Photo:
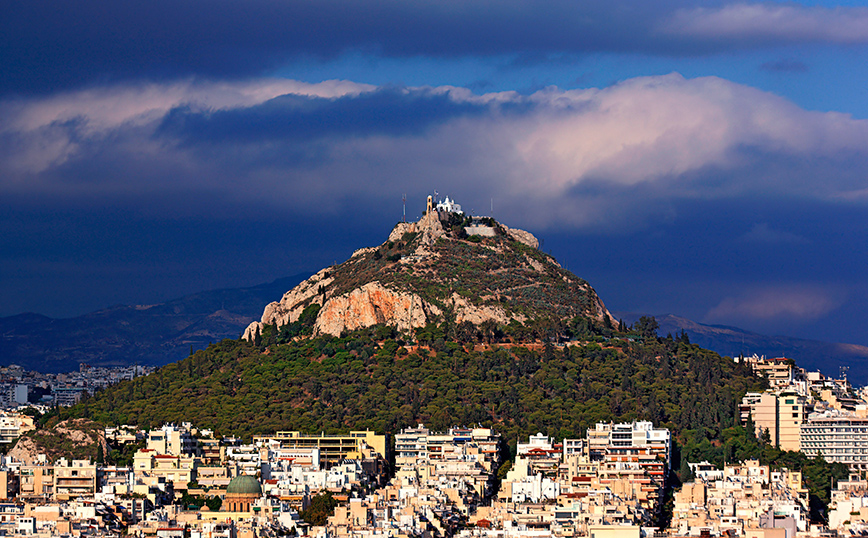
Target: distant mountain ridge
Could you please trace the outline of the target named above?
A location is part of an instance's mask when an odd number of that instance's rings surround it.
[[[754,354],[778,357],[783,356],[794,359],[800,367],[810,370],[818,370],[828,376],[839,377],[841,365],[849,367],[848,378],[856,385],[868,384],[868,347],[854,344],[834,343],[783,336],[768,336],[729,326],[702,324],[680,316],[667,314],[655,316],[660,326],[658,334],[664,336],[668,333],[674,335],[684,330],[691,342],[726,356],[750,355]],[[627,323],[632,323],[645,314],[634,313],[615,313]]]
[[[251,287],[204,291],[155,305],[118,305],[73,318],[56,319],[38,314],[28,313],[0,318],[0,364],[17,364],[27,369],[45,372],[59,372],[77,370],[80,362],[93,366],[122,366],[136,364],[161,366],[181,359],[189,355],[191,349],[198,350],[225,338],[237,338],[248,324],[260,315],[264,306],[288,288],[294,286],[310,275],[306,273]]]

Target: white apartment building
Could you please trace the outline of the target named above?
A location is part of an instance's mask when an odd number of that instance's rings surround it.
[[[147,444],[147,448],[160,454],[175,455],[177,456],[194,454],[196,452],[197,444],[187,426],[177,426],[173,424],[168,424],[157,430],[152,431],[148,433]]]
[[[603,460],[611,457],[635,455],[641,455],[660,456],[668,470],[671,462],[671,436],[669,430],[665,428],[655,429],[650,421],[634,421],[630,423],[613,424],[609,423],[597,423],[595,429],[588,429],[588,439],[590,455],[592,460]]]
[[[811,417],[807,423],[801,425],[800,434],[801,451],[810,457],[822,456],[826,461],[834,463],[843,463],[849,466],[852,471],[863,471],[868,470],[868,418],[863,418],[852,416],[831,416]]]

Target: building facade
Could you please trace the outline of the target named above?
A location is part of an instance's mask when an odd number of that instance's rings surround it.
[[[863,471],[868,470],[868,418],[863,418],[852,416],[839,416],[815,418],[806,423],[801,425],[800,434],[801,451],[810,457],[822,456],[826,461],[834,463],[843,463],[849,466],[852,471]]]

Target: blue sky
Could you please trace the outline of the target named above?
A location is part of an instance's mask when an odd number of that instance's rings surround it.
[[[408,194],[408,213],[417,215],[434,189],[483,214],[494,204],[496,219],[531,231],[572,271],[591,281],[611,310],[680,314],[702,322],[726,324],[768,333],[867,344],[868,146],[868,9],[855,2],[621,2],[614,6],[565,0],[446,1],[346,0],[161,1],[138,4],[86,1],[3,1],[0,43],[0,316],[29,311],[68,317],[119,303],[146,304],[209,288],[250,285],[344,261],[355,248],[380,243],[401,215],[401,194]]]

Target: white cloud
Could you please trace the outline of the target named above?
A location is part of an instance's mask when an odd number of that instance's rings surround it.
[[[314,84],[284,79],[260,79],[246,82],[198,82],[191,80],[167,84],[126,85],[95,88],[63,93],[44,98],[14,99],[0,103],[0,134],[13,134],[25,143],[7,164],[16,169],[39,172],[62,163],[79,148],[78,138],[97,138],[121,127],[134,127],[151,124],[158,121],[171,109],[180,106],[188,106],[196,110],[217,110],[253,106],[278,96],[289,94],[329,98],[354,95],[373,90],[375,86],[340,80],[332,80]]]
[[[270,79],[234,84],[183,84],[109,87],[41,99],[0,103],[0,135],[8,141],[6,153],[0,153],[0,191],[38,189],[47,192],[82,190],[84,196],[98,196],[99,191],[122,192],[130,178],[105,175],[100,185],[81,185],[62,168],[110,154],[112,162],[161,163],[149,189],[222,192],[257,203],[277,203],[287,195],[308,211],[357,196],[382,197],[420,184],[487,202],[494,196],[502,212],[524,225],[604,225],[640,221],[649,214],[668,214],[671,200],[744,196],[804,196],[836,201],[867,187],[862,173],[837,173],[868,159],[868,122],[844,114],[807,111],[778,96],[716,77],[689,79],[674,75],[634,78],[607,88],[566,91],[552,87],[526,97],[513,92],[476,95],[464,88],[407,88],[401,92],[409,104],[426,95],[446,95],[454,102],[474,106],[475,113],[448,115],[409,135],[355,126],[354,136],[338,136],[331,132],[312,140],[286,140],[267,131],[247,139],[171,142],[156,136],[156,128],[169,109],[186,104],[194,110],[241,110],[286,93],[317,96],[344,102],[377,88],[341,80],[314,84]],[[777,168],[763,172],[766,157],[771,157]],[[298,153],[304,162],[287,158]],[[804,162],[823,162],[812,168]]]
[[[4,131],[31,131],[56,123],[81,118],[85,119],[90,130],[96,131],[114,128],[128,122],[146,123],[163,115],[172,108],[185,105],[201,110],[223,109],[252,106],[281,95],[291,94],[329,98],[342,97],[374,90],[374,86],[342,80],[330,80],[315,84],[285,79],[266,79],[241,82],[197,82],[191,80],[168,84],[128,85],[96,88],[64,93],[40,99],[17,99],[3,103],[0,111],[7,120],[0,128]]]
[[[840,44],[868,44],[868,8],[858,7],[809,7],[792,4],[762,3],[737,3],[715,8],[694,8],[678,10],[660,29],[665,33],[680,35],[706,40],[723,38],[767,42],[824,42]]]

